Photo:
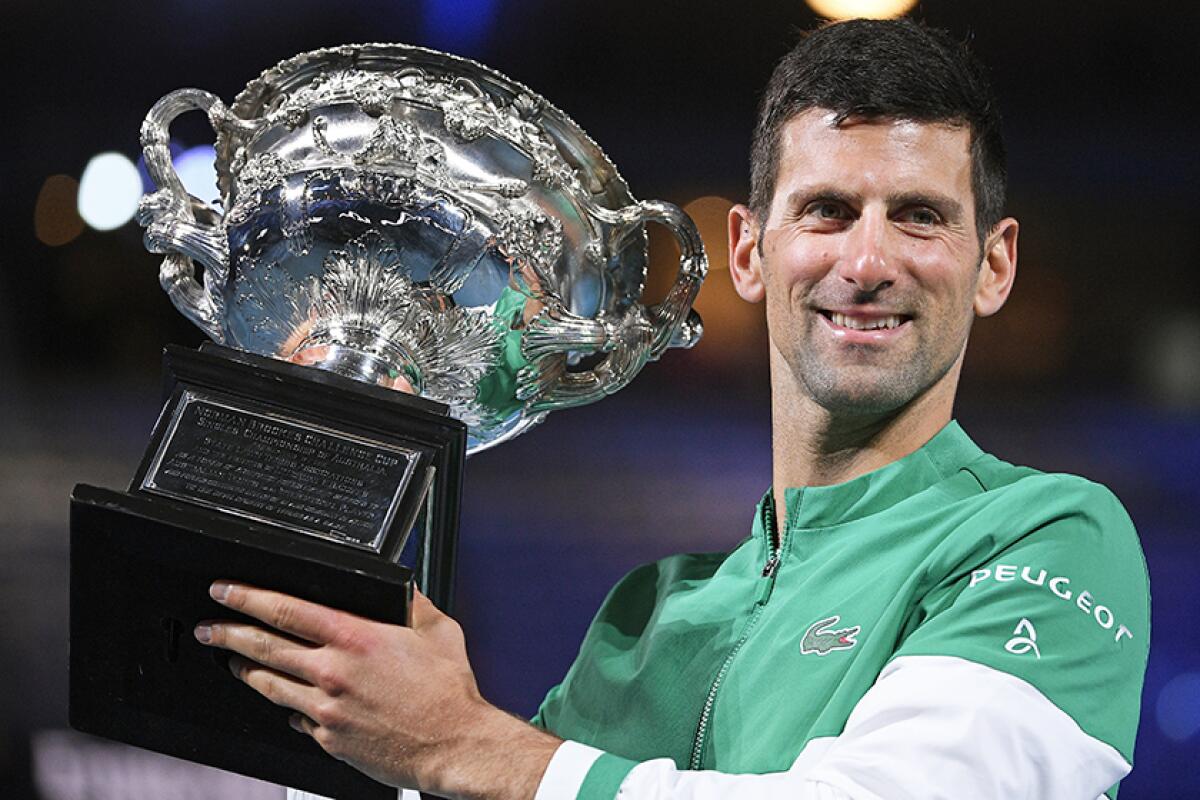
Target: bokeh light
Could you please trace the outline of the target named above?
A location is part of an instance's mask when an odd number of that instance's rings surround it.
[[[1077,321],[1077,293],[1065,278],[1031,259],[1022,262],[1015,288],[1001,312],[989,317],[976,319],[971,332],[971,344],[967,351],[966,372],[973,381],[995,385],[1040,378],[1056,374],[1072,356],[1070,332]]]
[[[916,4],[916,0],[807,0],[808,5],[818,14],[828,19],[838,20],[856,18],[885,19],[899,17],[911,10]]]
[[[34,210],[34,226],[35,234],[39,241],[49,246],[59,246],[64,245],[75,239],[85,229],[85,223],[80,217],[76,207],[79,184],[73,177],[59,174],[50,176],[43,184],[36,199]]]
[[[173,158],[174,168],[186,191],[193,196],[207,203],[215,203],[219,195],[215,165],[215,148],[211,145],[200,145],[183,151]]]
[[[1200,672],[1186,672],[1177,676],[1167,683],[1159,693],[1156,710],[1157,722],[1164,735],[1174,741],[1180,742],[1190,738],[1200,732]]]
[[[709,273],[702,287],[695,307],[706,325],[700,351],[706,360],[723,370],[765,349],[762,345],[765,334],[765,325],[762,306],[748,303],[737,295],[729,273],[727,220],[732,201],[721,196],[710,195],[700,197],[686,204],[683,208],[695,222],[705,246],[709,262]]]
[[[93,157],[86,166],[80,179],[77,204],[79,216],[94,229],[104,231],[120,228],[134,216],[142,193],[142,182],[136,167],[128,157],[116,152],[106,152]]]
[[[1186,308],[1156,310],[1141,332],[1141,347],[1140,370],[1145,388],[1161,407],[1183,412],[1200,410],[1200,312]]]

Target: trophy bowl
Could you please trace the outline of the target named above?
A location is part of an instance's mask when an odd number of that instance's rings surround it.
[[[148,170],[159,189],[144,198],[139,213],[148,249],[165,255],[159,280],[179,310],[220,344],[411,392],[442,403],[468,427],[467,451],[478,451],[519,434],[555,410],[592,402],[618,390],[669,347],[690,347],[701,335],[700,319],[691,308],[707,268],[702,243],[690,218],[669,202],[635,201],[618,172],[595,143],[566,115],[528,88],[480,64],[436,51],[396,44],[363,44],[312,51],[282,62],[249,84],[230,106],[201,89],[181,89],[162,98],[148,115],[140,133]],[[190,110],[204,110],[216,134],[219,212],[188,195],[171,166],[168,129],[173,119]],[[679,242],[680,260],[675,283],[661,303],[641,303],[647,265],[645,226],[649,221],[664,224]]]

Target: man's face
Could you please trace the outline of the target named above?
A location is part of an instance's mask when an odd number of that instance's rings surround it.
[[[761,254],[756,260],[765,296],[772,347],[791,370],[801,391],[831,412],[879,414],[898,409],[945,377],[962,356],[980,290],[983,253],[975,231],[968,129],[902,121],[847,121],[835,127],[828,112],[814,109],[794,117],[783,127],[775,196],[759,235]]]

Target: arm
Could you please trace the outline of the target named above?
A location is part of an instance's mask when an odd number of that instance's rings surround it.
[[[491,706],[478,694],[458,625],[419,596],[412,630],[385,625],[264,590],[217,584],[213,596],[227,606],[262,620],[283,634],[240,623],[206,623],[197,630],[199,640],[241,653],[230,660],[233,673],[274,702],[299,710],[293,724],[334,755],[382,781],[457,798],[564,800],[581,796],[644,800],[760,799],[827,800],[916,797],[1056,797],[1092,800],[1129,771],[1129,765],[1112,747],[1092,737],[1029,683],[1008,674],[957,657],[911,656],[894,660],[856,707],[840,737],[812,741],[787,772],[748,776],[679,770],[667,759],[636,763],[572,742],[565,743]]]
[[[1134,531],[1115,500],[1087,488],[1088,496],[1071,499],[1067,512],[1043,502],[1048,519],[991,561],[954,563],[938,571],[949,577],[920,604],[921,623],[905,638],[890,665],[859,702],[839,737],[812,741],[788,771],[759,776],[679,771],[668,761],[633,762],[550,737],[534,740],[535,730],[510,719],[492,728],[495,710],[478,698],[456,625],[430,608],[412,632],[378,634],[393,645],[373,650],[385,660],[350,672],[362,690],[368,674],[398,675],[416,709],[431,702],[462,710],[430,725],[404,708],[395,710],[405,727],[380,725],[370,735],[383,739],[394,734],[408,766],[390,771],[361,755],[345,757],[371,775],[394,775],[390,780],[462,797],[509,797],[548,800],[571,797],[643,799],[648,798],[769,797],[784,793],[797,798],[1058,797],[1092,800],[1128,772],[1149,631],[1146,578]],[[416,661],[399,650],[440,626],[455,633],[445,641],[458,651],[444,668],[460,676],[460,689],[449,691],[447,679],[419,681],[420,670],[441,669],[437,647]],[[310,642],[340,637],[354,646],[362,619],[312,606],[329,615],[331,631],[291,631]],[[258,613],[230,602],[276,628],[290,630],[266,602]],[[428,731],[425,761],[403,741],[418,730]],[[244,640],[239,651],[266,664]],[[455,731],[492,733],[467,739]],[[1022,645],[1021,638],[1036,639],[1037,650]],[[301,707],[264,690],[276,702]],[[1076,485],[1054,486],[1063,496]],[[428,697],[415,693],[428,682]],[[477,711],[480,722],[462,721]],[[373,758],[387,753],[382,743]]]
[[[945,577],[920,598],[909,627],[873,686],[860,698],[838,736],[813,740],[787,771],[761,776],[679,771],[671,762],[659,760],[637,764],[593,751],[587,772],[563,770],[555,757],[541,786],[554,782],[564,790],[537,800],[567,797],[676,798],[818,797],[835,790],[850,798],[1025,797],[1096,798],[1129,772],[1149,636],[1148,589],[1144,564],[1131,523],[1111,493],[1077,479],[1045,478],[1035,502],[1022,495],[1022,508],[992,507],[987,515],[997,525],[1019,525],[1027,532],[984,558],[948,548],[930,572]]]
[[[667,759],[635,763],[569,741],[561,747],[548,769],[535,800],[564,800],[577,797],[614,797],[620,800],[838,800],[1047,797],[1093,800],[1131,769],[1115,749],[1082,731],[1075,721],[1024,680],[981,665],[953,657],[905,657],[894,660],[856,706],[841,736],[812,740],[788,771],[761,775],[732,775],[709,771],[682,771]]]

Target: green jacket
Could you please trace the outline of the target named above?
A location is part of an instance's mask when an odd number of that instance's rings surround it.
[[[550,691],[533,721],[560,736],[606,751],[589,771],[580,796],[609,797],[638,762],[667,757],[679,769],[761,774],[789,770],[810,741],[841,736],[852,712],[889,663],[904,657],[933,656],[957,658],[1026,681],[1093,739],[1114,749],[1130,765],[1150,634],[1148,577],[1135,530],[1118,501],[1105,488],[1077,477],[1013,466],[982,452],[953,421],[921,449],[874,472],[836,486],[785,489],[786,517],[779,549],[772,548],[774,498],[769,491],[756,512],[751,536],[729,553],[675,556],[635,569],[612,590],[597,615],[564,682]],[[1115,797],[1118,774],[1097,789]]]

